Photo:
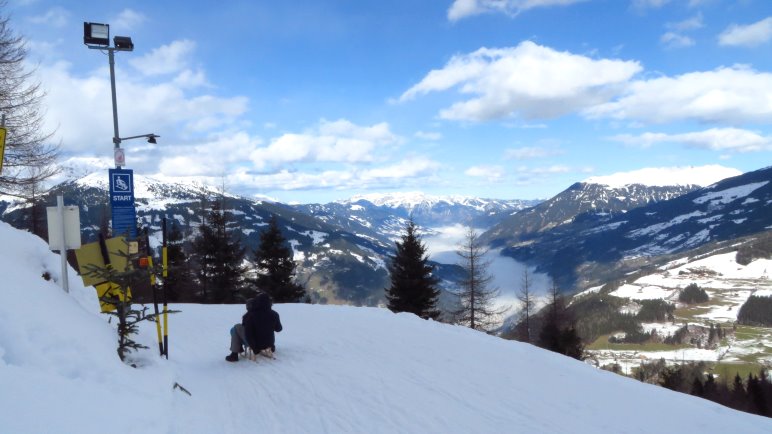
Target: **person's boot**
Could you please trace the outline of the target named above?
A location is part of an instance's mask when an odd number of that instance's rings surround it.
[[[237,362],[239,358],[238,355],[238,353],[232,352],[227,356],[225,358],[226,361],[231,362]]]

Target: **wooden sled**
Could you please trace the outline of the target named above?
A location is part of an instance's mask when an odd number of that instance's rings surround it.
[[[273,351],[269,348],[261,350],[257,354],[253,352],[251,348],[247,346],[244,352],[241,356],[248,359],[252,361],[257,361],[257,355],[262,356],[271,359],[276,359]]]

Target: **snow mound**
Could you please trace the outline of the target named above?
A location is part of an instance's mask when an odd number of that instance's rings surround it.
[[[619,188],[633,184],[640,184],[648,186],[680,186],[697,185],[701,187],[709,186],[723,179],[743,174],[739,170],[718,165],[708,165],[697,167],[681,167],[647,168],[626,172],[620,172],[605,176],[598,176],[587,178],[583,182],[587,183],[604,185],[614,188]]]
[[[385,309],[295,304],[277,305],[285,330],[277,336],[277,360],[225,362],[229,338],[228,330],[244,313],[243,305],[174,305],[182,312],[169,317],[170,360],[158,358],[154,326],[144,323],[137,340],[149,347],[135,356],[136,370],[117,359],[114,325],[99,313],[93,288],[84,288],[77,277],[71,278],[71,294],[65,294],[57,284],[58,259],[41,240],[0,223],[0,243],[15,252],[0,262],[3,279],[0,306],[0,431],[11,433],[154,433],[173,434],[269,432],[298,433],[383,433],[404,432],[479,433],[523,432],[534,433],[660,432],[741,433],[772,433],[772,419],[741,413],[704,400],[638,382],[526,344],[504,340],[463,328],[420,319],[410,314],[394,314]],[[190,395],[172,387],[178,382]],[[46,272],[53,277],[49,282],[40,277]]]

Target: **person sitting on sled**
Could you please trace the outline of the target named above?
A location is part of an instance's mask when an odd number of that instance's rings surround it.
[[[243,317],[241,323],[233,326],[230,331],[231,336],[230,355],[226,356],[226,360],[230,362],[238,362],[238,353],[243,351],[243,345],[248,345],[256,355],[263,350],[270,349],[273,353],[275,349],[275,337],[274,332],[282,332],[282,327],[278,313],[272,309],[272,303],[269,295],[261,292],[254,298],[248,300],[246,304],[247,312]]]

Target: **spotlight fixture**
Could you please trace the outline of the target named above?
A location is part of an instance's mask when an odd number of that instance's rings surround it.
[[[116,51],[133,51],[134,45],[130,37],[122,36],[115,36],[113,40]]]
[[[84,44],[99,47],[109,47],[109,25],[107,24],[84,22]]]

